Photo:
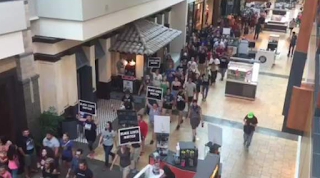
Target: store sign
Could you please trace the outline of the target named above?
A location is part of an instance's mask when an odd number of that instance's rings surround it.
[[[149,86],[147,88],[147,98],[150,99],[162,101],[163,89],[161,88]]]
[[[137,143],[140,143],[141,141],[140,127],[138,126],[136,127],[132,127],[120,129],[118,130],[119,140],[119,145],[125,145]]]
[[[86,114],[90,114],[91,115],[96,116],[96,103],[91,102],[82,100],[79,100],[78,108],[79,112],[81,112]]]
[[[161,62],[161,58],[159,57],[149,57],[148,60],[148,68],[160,68]]]

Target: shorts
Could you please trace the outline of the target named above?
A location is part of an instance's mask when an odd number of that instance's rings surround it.
[[[36,165],[37,159],[35,152],[34,150],[32,153],[28,154],[26,154],[24,158],[25,164],[26,167],[30,167],[31,166]]]
[[[186,103],[178,103],[177,106],[177,110],[182,111],[184,111],[186,105],[184,104]]]
[[[200,119],[198,118],[190,118],[190,124],[193,130],[197,128],[198,127],[200,123]]]
[[[189,97],[188,95],[188,103],[191,103],[192,102],[194,97],[193,96]]]
[[[289,29],[292,30],[294,29],[290,27]]]
[[[200,64],[199,63],[198,68],[200,72],[204,72],[206,66],[205,63],[204,64]]]
[[[68,157],[63,155],[61,157],[62,161],[65,161],[69,163],[72,161],[72,157]]]
[[[122,173],[123,177],[127,177],[129,175],[130,171],[130,165],[129,165],[125,167],[121,167],[120,165],[120,170]]]

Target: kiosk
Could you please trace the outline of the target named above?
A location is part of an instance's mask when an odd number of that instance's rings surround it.
[[[254,63],[252,64],[248,63],[236,62],[230,61],[227,76],[226,86],[225,91],[225,95],[228,96],[246,99],[253,100],[255,100],[256,92],[258,83],[258,79],[260,64],[258,63]]]

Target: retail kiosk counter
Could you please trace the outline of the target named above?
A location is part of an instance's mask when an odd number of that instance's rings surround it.
[[[208,154],[204,160],[202,160],[198,159],[198,163],[196,164],[199,166],[191,167],[187,167],[179,166],[181,165],[175,163],[175,154],[173,151],[169,151],[167,156],[161,156],[160,159],[160,165],[161,169],[164,165],[167,165],[173,172],[177,178],[192,178],[196,177],[207,178],[219,178],[221,174],[220,163],[220,158],[218,155]],[[152,154],[149,157],[149,164],[152,166],[154,162]]]
[[[227,76],[226,86],[225,91],[225,95],[228,96],[234,97],[251,100],[255,100],[256,92],[258,83],[258,79],[260,64],[258,63],[251,64],[247,63],[237,62],[230,62],[229,65]]]

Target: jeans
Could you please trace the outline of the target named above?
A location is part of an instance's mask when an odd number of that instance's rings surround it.
[[[94,141],[87,140],[88,144],[88,147],[90,151],[93,151],[93,147]]]
[[[226,72],[227,70],[227,68],[220,68],[221,80],[223,80]]]
[[[105,154],[105,166],[108,166],[109,164],[109,157],[111,154],[112,160],[115,156],[115,154],[111,152],[113,147],[113,145],[109,146],[103,145],[104,150]]]
[[[209,87],[209,85],[203,85],[202,92],[204,100],[205,99],[207,98]]]
[[[217,70],[215,71],[211,70],[211,83],[213,83],[213,85],[216,81],[218,71]]]
[[[291,45],[289,46],[288,57],[291,55],[292,56],[294,52],[295,45]]]
[[[18,178],[18,169],[12,169],[11,172],[12,178]]]
[[[253,131],[249,134],[244,133],[243,138],[244,136],[244,145],[248,148],[250,146],[252,139],[254,131]]]

